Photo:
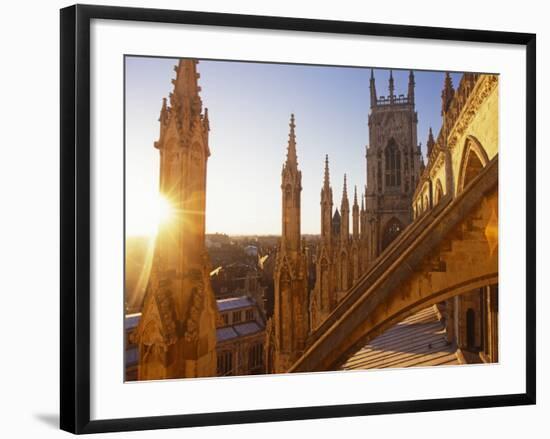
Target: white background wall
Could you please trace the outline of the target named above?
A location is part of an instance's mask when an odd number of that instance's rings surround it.
[[[41,2],[25,1],[3,3],[0,30],[1,34],[0,101],[1,114],[0,163],[0,431],[4,437],[56,437],[66,434],[57,430],[58,414],[58,333],[59,235],[58,231],[59,141],[59,28],[58,9],[71,3],[60,1]],[[547,56],[550,36],[544,3],[532,1],[513,2],[513,7],[498,1],[463,1],[457,2],[394,0],[370,4],[350,0],[303,2],[287,0],[260,2],[251,0],[153,1],[104,1],[99,4],[151,7],[361,21],[532,32],[538,33],[538,225],[550,222],[546,173],[550,157],[547,132],[542,122],[549,118],[541,103],[550,102],[549,89],[543,78],[549,77]],[[331,437],[354,436],[358,437],[463,438],[465,433],[472,437],[546,437],[550,428],[545,416],[550,410],[549,381],[544,372],[548,357],[547,343],[549,324],[543,320],[543,311],[547,305],[544,294],[550,285],[542,276],[549,265],[543,248],[550,248],[549,228],[538,227],[538,406],[307,421],[132,433],[123,434],[134,437],[185,437],[200,438],[227,437]]]

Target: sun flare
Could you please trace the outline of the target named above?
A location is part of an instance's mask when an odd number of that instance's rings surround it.
[[[143,193],[134,198],[127,199],[126,223],[127,234],[131,236],[148,236],[152,237],[156,236],[159,226],[169,223],[173,219],[175,214],[175,210],[173,205],[168,198],[158,193],[147,194]]]
[[[156,226],[157,226],[170,221],[173,216],[174,212],[173,206],[167,198],[159,194],[157,201],[156,213],[157,217]]]

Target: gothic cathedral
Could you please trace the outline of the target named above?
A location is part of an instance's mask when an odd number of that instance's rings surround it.
[[[393,74],[390,70],[388,97],[377,97],[374,75],[371,70],[370,86],[369,145],[366,156],[367,162],[366,209],[367,226],[366,237],[369,260],[374,260],[412,220],[412,197],[422,171],[423,163],[420,147],[417,141],[417,114],[415,110],[414,75],[410,70],[407,96],[395,94]]]
[[[370,87],[370,108],[369,123],[370,145],[367,150],[367,183],[365,196],[361,195],[360,207],[355,186],[352,210],[352,234],[349,230],[350,210],[345,174],[340,210],[333,211],[333,197],[327,156],[325,160],[324,181],[321,191],[321,238],[316,254],[316,282],[311,296],[310,311],[311,331],[315,330],[328,316],[351,287],[368,268],[370,264],[412,220],[411,201],[423,165],[420,147],[417,143],[417,117],[414,101],[414,73],[409,72],[408,95],[395,95],[393,74],[390,70],[388,97],[377,97],[374,76],[371,70]]]
[[[205,246],[205,205],[207,160],[210,154],[208,143],[209,125],[207,109],[203,112],[195,60],[181,60],[175,68],[176,76],[169,106],[164,98],[160,114],[160,135],[154,146],[160,152],[160,194],[169,201],[173,211],[172,218],[159,226],[150,277],[144,300],[142,315],[135,337],[139,348],[138,380],[145,380],[190,377],[216,376],[216,304],[209,276],[210,268]]]

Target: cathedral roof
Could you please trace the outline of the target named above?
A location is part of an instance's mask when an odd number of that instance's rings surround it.
[[[458,360],[455,347],[447,343],[445,325],[438,318],[436,307],[432,306],[411,316],[392,327],[374,339],[349,358],[341,368],[345,370],[362,369],[377,369],[391,367],[421,367],[441,365],[455,365],[460,364]]]

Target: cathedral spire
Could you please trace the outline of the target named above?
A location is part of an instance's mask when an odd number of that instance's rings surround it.
[[[389,92],[390,102],[393,103],[394,101],[395,95],[394,80],[393,76],[393,72],[394,71],[390,70],[389,85]]]
[[[343,194],[342,195],[342,206],[341,210],[344,210],[344,205],[348,206],[349,209],[349,204],[347,190],[347,176],[348,175],[344,174]]]
[[[298,168],[296,149],[296,141],[294,115],[291,113],[290,124],[290,128],[286,160],[283,166],[282,175],[282,182],[281,186],[283,198],[282,209],[283,217],[282,226],[283,230],[282,237],[281,246],[296,256],[300,249],[301,245],[300,222],[300,199],[302,187],[301,184],[301,173]]]
[[[296,140],[295,131],[295,123],[294,114],[291,115],[289,126],[290,128],[287,152],[286,167],[290,166],[294,168],[297,168]]]
[[[325,156],[324,183],[321,192],[321,232],[325,245],[329,246],[331,244],[332,226],[332,206],[333,208],[332,189],[330,186],[330,180],[328,154]]]
[[[442,109],[441,114],[444,115],[447,111],[450,104],[454,96],[454,89],[451,76],[448,71],[445,74],[444,86],[441,97],[442,97]]]
[[[408,97],[409,103],[410,103],[414,105],[415,97],[415,82],[413,70],[410,70],[409,74],[408,91]]]
[[[360,225],[359,222],[360,220],[359,215],[360,215],[358,202],[357,197],[357,187],[355,184],[354,193],[354,200],[352,212],[352,231],[354,240],[358,240],[359,236],[359,229]]]
[[[376,106],[377,102],[377,97],[375,84],[375,80],[373,70],[371,67],[370,86],[370,100],[371,108]]]
[[[367,217],[364,203],[365,195],[361,193],[361,199],[360,220],[360,235],[362,239],[366,239],[367,233]]]
[[[159,121],[161,126],[161,130],[162,130],[164,125],[168,122],[169,111],[168,110],[167,101],[166,97],[163,97],[162,101],[162,105],[159,118],[158,121]]]
[[[429,129],[429,134],[427,142],[427,151],[428,157],[429,157],[433,148],[435,144],[435,143],[431,126]]]
[[[289,125],[290,129],[288,139],[287,155],[281,177],[282,206],[281,233],[280,245],[276,257],[274,271],[274,312],[273,316],[274,336],[274,360],[273,367],[276,372],[285,372],[295,362],[298,355],[303,351],[309,327],[308,304],[307,266],[306,251],[301,234],[301,172],[298,168],[297,162],[295,124],[294,114],[291,114]]]
[[[329,166],[328,153],[325,158],[324,180],[324,188],[326,189],[330,188],[330,179]]]
[[[340,234],[341,244],[346,245],[348,241],[349,237],[349,203],[347,191],[347,177],[344,173],[344,181],[342,197],[340,215],[341,215]]]
[[[205,251],[206,180],[208,155],[208,135],[202,113],[202,102],[199,95],[197,60],[181,59],[175,67],[176,76],[172,81],[173,88],[170,94],[170,101],[163,100],[160,117],[161,121],[159,139],[154,145],[160,151],[158,189],[160,194],[168,197],[173,207],[179,211],[193,212],[193,215],[174,215],[169,224],[158,225],[150,278],[145,291],[142,312],[143,317],[136,331],[136,343],[138,347],[138,380],[149,380],[153,379],[214,376],[216,372],[216,303],[209,277],[208,258]],[[193,277],[174,284],[169,273],[195,273]],[[151,355],[150,342],[153,338],[158,349]],[[167,149],[178,149],[176,154],[162,152]],[[164,309],[169,304],[177,304],[176,308],[168,310]],[[192,184],[181,184],[182,181],[192,181]],[[187,327],[187,332],[178,329]]]
[[[178,108],[180,115],[180,119],[183,118],[189,120],[194,116],[200,115],[202,111],[202,102],[199,93],[201,89],[198,85],[198,80],[200,75],[197,71],[197,67],[198,61],[193,59],[180,59],[178,65],[174,67],[176,74],[176,78],[172,80],[174,86],[174,90],[171,99],[176,100],[180,107]],[[174,102],[171,102],[172,107],[174,107]]]

